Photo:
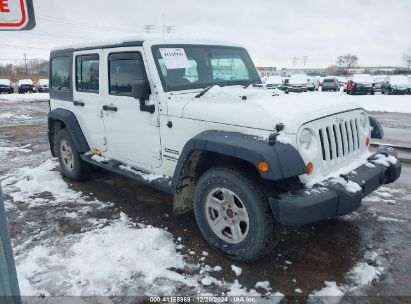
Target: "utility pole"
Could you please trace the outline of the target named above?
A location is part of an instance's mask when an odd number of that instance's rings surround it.
[[[302,60],[303,58],[303,63],[304,67],[305,67],[308,60],[308,56],[303,56]]]
[[[151,31],[154,29],[155,25],[144,25],[143,30],[147,33],[153,32]]]
[[[25,69],[26,73],[28,73],[27,62],[27,55],[25,52],[24,55]]]
[[[163,29],[164,32],[169,34],[175,31],[176,30],[176,26],[172,25],[165,25],[164,24]]]
[[[298,59],[298,58],[294,56],[292,59],[293,61],[293,66],[295,69]]]

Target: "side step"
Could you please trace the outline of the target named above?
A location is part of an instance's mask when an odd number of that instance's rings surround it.
[[[140,170],[134,169],[121,163],[104,157],[98,156],[93,157],[93,154],[82,154],[81,157],[84,161],[107,170],[130,178],[154,188],[160,191],[165,192],[170,194],[174,194],[174,190],[171,184],[171,179],[163,176],[154,176],[151,174]]]

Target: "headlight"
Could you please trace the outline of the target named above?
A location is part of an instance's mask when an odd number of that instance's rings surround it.
[[[310,131],[308,129],[304,129],[300,134],[300,142],[303,147],[308,150],[310,148],[313,138]]]
[[[365,113],[361,113],[360,120],[360,121],[362,128],[364,128],[365,129],[368,123],[368,118],[366,114]]]

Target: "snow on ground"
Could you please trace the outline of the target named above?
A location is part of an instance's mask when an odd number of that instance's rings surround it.
[[[374,95],[366,95],[350,96],[346,97],[352,98],[352,101],[359,103],[362,107],[368,111],[388,112],[407,113],[411,113],[411,95],[383,95],[378,93]]]
[[[335,281],[329,282],[328,281],[324,282],[325,287],[316,291],[309,295],[309,303],[333,304],[337,304],[345,294],[355,292],[364,287],[370,284],[375,280],[377,280],[384,270],[386,266],[387,262],[382,255],[382,250],[377,249],[367,251],[364,255],[363,260],[355,264],[353,268],[346,275],[350,283],[347,285],[338,285]]]
[[[30,93],[26,94],[1,94],[0,97],[0,102],[14,102],[16,101],[33,102],[48,101],[50,98],[48,93]]]
[[[214,294],[263,296],[270,299],[270,303],[275,303],[281,300],[282,294],[269,291],[263,283],[257,284],[264,292],[260,293],[253,289],[248,289],[237,280],[229,282],[215,278],[210,274],[219,272],[223,269],[218,265],[213,267],[203,263],[193,263],[186,249],[167,230],[141,224],[114,208],[113,204],[96,200],[70,188],[57,170],[58,161],[49,159],[35,166],[22,167],[5,175],[1,183],[5,196],[5,205],[10,217],[13,213],[17,221],[23,223],[21,230],[13,240],[18,276],[22,295],[27,296],[37,295],[56,296],[79,295],[83,296],[98,295],[108,296],[117,295],[135,296],[140,295],[175,295],[178,289],[183,288],[186,294]],[[58,224],[63,221],[75,231],[67,232]],[[108,214],[108,218],[103,217]]]

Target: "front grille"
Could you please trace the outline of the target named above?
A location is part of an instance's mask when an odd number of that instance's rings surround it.
[[[321,144],[322,156],[323,160],[327,161],[335,159],[347,157],[356,151],[360,150],[360,144],[359,123],[357,118],[353,119],[350,119],[344,122],[336,123],[319,129],[319,136]]]

